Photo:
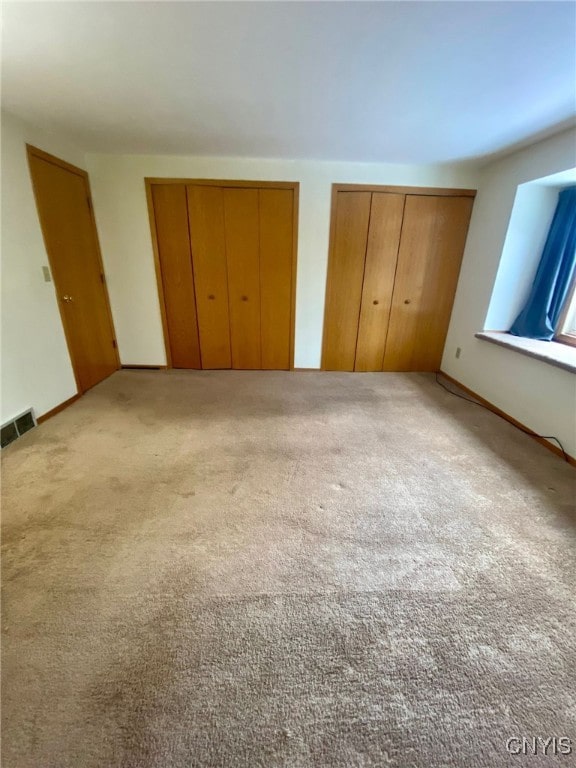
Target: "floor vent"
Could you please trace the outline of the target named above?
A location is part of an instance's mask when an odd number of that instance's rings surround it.
[[[0,431],[1,437],[1,448],[5,447],[23,434],[36,426],[36,422],[31,408],[14,419],[2,426]]]

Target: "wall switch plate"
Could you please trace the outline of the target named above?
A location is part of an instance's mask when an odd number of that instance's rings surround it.
[[[459,359],[461,354],[461,348],[457,346],[455,354],[456,359]]]
[[[51,282],[51,275],[50,270],[48,266],[43,266],[42,269],[43,274],[45,283],[46,282]]]

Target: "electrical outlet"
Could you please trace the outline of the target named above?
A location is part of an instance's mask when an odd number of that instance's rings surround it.
[[[42,269],[43,274],[45,283],[46,282],[51,282],[51,275],[50,270],[48,266],[43,266]]]
[[[461,355],[461,348],[457,346],[455,354],[456,359],[459,359]]]

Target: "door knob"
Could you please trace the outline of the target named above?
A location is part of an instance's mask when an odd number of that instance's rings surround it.
[[[378,300],[374,300],[373,303],[373,305],[378,305],[379,303],[379,301]]]
[[[68,295],[65,295],[61,297],[63,301],[68,303],[73,301],[73,299],[72,297]]]
[[[409,303],[410,305],[410,299],[406,299],[405,301],[404,299],[404,304],[408,305]]]
[[[242,301],[248,301],[248,297],[244,295],[241,298]]]
[[[207,296],[209,300],[213,300],[215,299],[215,295],[211,294]]]

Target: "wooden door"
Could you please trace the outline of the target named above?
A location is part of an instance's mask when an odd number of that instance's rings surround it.
[[[354,367],[362,293],[363,280],[371,201],[371,192],[337,192],[331,246],[328,268],[324,324],[322,367],[326,370],[354,371]]]
[[[260,259],[261,321],[261,369],[286,370],[290,368],[292,280],[293,242],[293,189],[259,189],[259,237]]]
[[[228,284],[225,235],[224,228],[224,191],[218,187],[189,185],[187,189],[190,232],[196,293],[196,300],[202,367],[206,369],[226,369],[232,367],[230,335]]]
[[[384,371],[435,371],[439,369],[459,273],[473,202],[471,197],[407,195],[383,367]]]
[[[229,294],[230,329],[232,364],[233,369],[261,369],[261,347],[259,237],[258,189],[246,188],[227,188],[223,190],[224,200],[224,224]]]
[[[375,192],[372,196],[370,219],[366,256],[354,370],[359,371],[381,371],[384,354],[402,224],[405,196],[401,194]]]
[[[195,294],[188,221],[188,215],[185,185],[174,184],[154,185],[152,191],[155,221],[167,326],[171,365],[176,368],[201,369],[201,364],[197,322]]]
[[[119,368],[114,329],[108,299],[92,207],[88,179],[86,172],[32,147],[28,147],[28,158],[39,217],[51,268],[71,360],[80,394],[100,382]]]

